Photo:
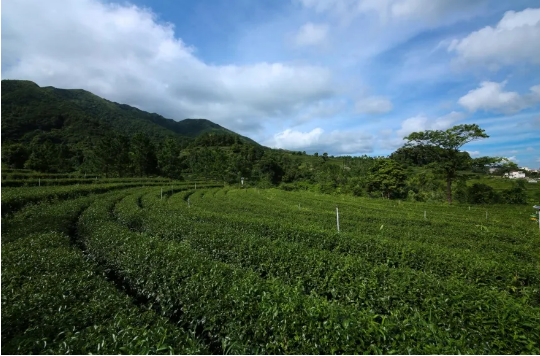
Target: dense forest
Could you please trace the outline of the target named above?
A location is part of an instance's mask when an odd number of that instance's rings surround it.
[[[238,184],[243,176],[246,185],[263,187],[278,186],[286,190],[307,190],[331,194],[337,193],[418,201],[443,200],[473,203],[523,203],[528,200],[523,182],[516,182],[512,188],[498,191],[483,183],[467,184],[467,180],[487,176],[490,168],[496,167],[498,176],[517,167],[511,162],[488,157],[472,159],[467,152],[459,150],[463,143],[488,137],[477,125],[461,125],[447,131],[447,135],[458,135],[463,140],[448,144],[442,131],[425,132],[428,136],[409,135],[408,143],[387,157],[351,156],[332,157],[325,153],[309,155],[304,152],[271,149],[204,119],[171,120],[129,106],[108,101],[83,90],[67,90],[48,87],[41,88],[34,83],[26,81],[3,80],[2,87],[2,163],[12,169],[25,169],[50,173],[77,172],[81,174],[97,174],[107,177],[135,177],[158,176],[179,179],[187,175],[216,180],[228,184]]]

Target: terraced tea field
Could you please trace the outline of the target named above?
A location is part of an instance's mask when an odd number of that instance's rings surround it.
[[[331,196],[276,190],[224,188],[220,183],[191,182],[148,181],[125,181],[72,185],[15,187],[2,187],[2,353],[262,353],[266,354],[375,353],[540,353],[540,230],[528,220],[530,206],[453,206]],[[339,210],[339,233],[337,229],[336,205]]]

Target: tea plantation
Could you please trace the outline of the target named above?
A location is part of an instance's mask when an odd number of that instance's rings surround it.
[[[108,179],[97,177],[51,177],[40,179],[22,176],[2,180],[2,354],[112,354],[116,353],[185,354],[342,354],[409,354],[540,354],[540,232],[538,224],[530,221],[531,207],[505,205],[471,206],[404,202],[267,189],[223,187],[223,183],[150,179]],[[339,233],[335,210],[339,209]]]

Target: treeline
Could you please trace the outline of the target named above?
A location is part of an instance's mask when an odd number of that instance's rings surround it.
[[[171,137],[157,142],[141,132],[131,137],[110,133],[93,144],[82,148],[48,140],[40,141],[34,140],[30,145],[10,144],[2,146],[2,161],[11,168],[26,168],[49,173],[77,172],[81,174],[95,174],[108,178],[161,176],[180,180],[186,175],[222,181],[229,184],[239,184],[242,176],[246,186],[272,187],[277,186],[285,190],[307,190],[328,194],[337,194],[417,201],[443,201],[448,195],[448,176],[441,167],[441,153],[438,148],[419,146],[402,147],[388,157],[351,156],[333,157],[325,153],[321,155],[308,155],[302,152],[269,149],[240,139],[235,135],[224,133],[207,133],[189,142],[179,141]],[[505,191],[496,191],[489,186],[482,184],[467,185],[467,179],[484,177],[490,167],[497,166],[504,171],[515,166],[489,157],[473,159],[465,152],[458,152],[454,159],[458,161],[450,183],[454,199],[462,203],[527,203],[527,192],[523,183],[518,183],[512,188]]]

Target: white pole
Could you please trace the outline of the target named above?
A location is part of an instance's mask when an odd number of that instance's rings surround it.
[[[339,234],[340,231],[339,224],[339,211],[337,206],[336,207],[337,226],[337,230]]]
[[[298,205],[298,208],[300,211],[301,207],[300,202]]]
[[[468,210],[470,211],[471,209],[470,205]]]
[[[425,209],[424,214],[424,220],[427,220],[427,213]]]

